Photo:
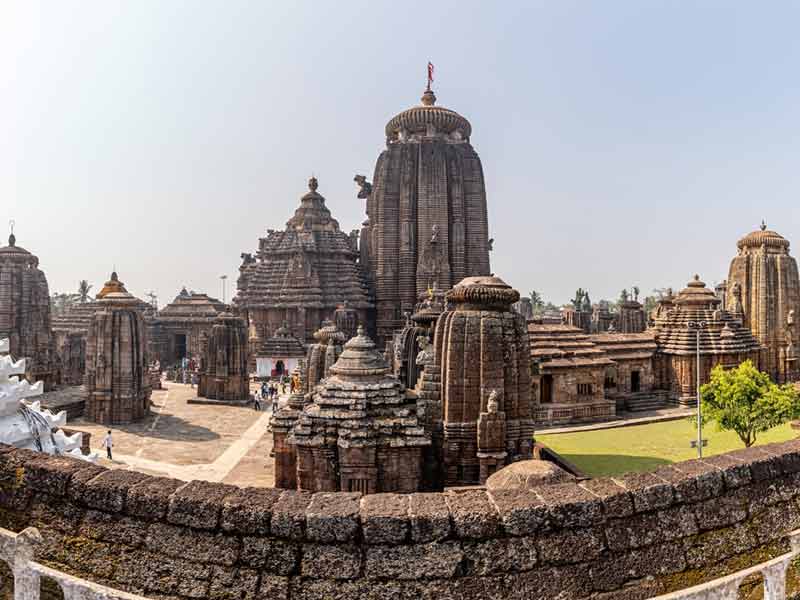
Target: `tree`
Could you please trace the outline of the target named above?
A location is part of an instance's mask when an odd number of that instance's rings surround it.
[[[77,299],[80,303],[84,303],[89,301],[89,295],[90,291],[93,286],[89,284],[87,280],[80,280],[78,290],[76,295]]]
[[[758,434],[784,423],[800,414],[800,393],[790,384],[778,385],[773,382],[766,373],[758,371],[751,361],[747,360],[735,368],[726,370],[720,364],[712,369],[710,382],[701,386],[700,392],[703,421],[714,420],[720,430],[730,430],[735,431],[746,447],[750,447],[756,440]]]
[[[67,309],[67,308],[73,304],[76,296],[71,294],[61,293],[52,293],[50,300],[51,311],[53,315],[62,315]]]
[[[545,304],[540,294],[535,291],[531,291],[529,295],[531,300],[531,303],[534,315],[538,315],[541,314],[543,307],[544,309]]]

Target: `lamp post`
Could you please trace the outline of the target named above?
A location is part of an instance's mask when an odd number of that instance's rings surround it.
[[[702,450],[704,443],[702,436],[702,416],[700,396],[700,381],[701,375],[700,352],[700,333],[707,325],[705,321],[689,321],[687,324],[687,329],[695,331],[696,337],[696,392],[697,414],[697,437],[696,441],[692,442],[692,445],[697,447],[698,454],[698,458],[702,458]]]
[[[227,275],[221,275],[220,277],[222,284],[222,301],[224,305],[226,302],[226,285]]]

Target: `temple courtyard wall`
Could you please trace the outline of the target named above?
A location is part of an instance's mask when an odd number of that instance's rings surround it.
[[[800,525],[800,441],[794,440],[663,467],[654,472],[538,487],[527,491],[485,491],[477,489],[443,493],[409,494],[307,493],[163,478],[0,446],[0,526],[19,532],[28,525],[38,527],[43,538],[35,559],[80,577],[154,598],[289,598],[296,600],[352,598],[447,599],[642,599],[718,577],[782,554],[788,547],[787,533]]]

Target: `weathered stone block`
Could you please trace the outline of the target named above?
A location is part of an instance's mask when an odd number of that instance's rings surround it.
[[[762,544],[785,537],[791,531],[800,527],[800,510],[795,502],[787,502],[768,507],[767,509],[757,515],[751,520],[752,530]]]
[[[70,457],[61,457],[44,455],[30,457],[25,463],[23,483],[34,491],[44,492],[52,496],[63,496],[67,494],[70,481],[73,475],[87,468],[89,463]]]
[[[691,568],[702,568],[708,565],[720,562],[734,555],[744,553],[757,546],[759,542],[754,532],[745,524],[740,523],[731,527],[705,532],[692,539],[686,550],[687,565]]]
[[[70,488],[76,492],[78,501],[90,507],[107,512],[121,512],[124,508],[128,490],[137,483],[149,477],[139,472],[122,470],[107,470],[88,480]],[[75,474],[76,478],[85,471],[80,471]]]
[[[614,477],[614,480],[627,489],[631,494],[636,512],[645,512],[667,507],[672,504],[674,497],[673,488],[668,482],[650,473],[630,473],[619,477]]]
[[[257,594],[259,581],[258,572],[254,570],[241,568],[230,568],[214,566],[211,571],[208,595],[209,600],[254,600]]]
[[[280,575],[291,575],[297,572],[299,558],[299,546],[291,542],[259,537],[243,537],[242,544],[241,562],[247,565],[260,569],[269,574]]]
[[[311,501],[312,495],[306,492],[290,491],[284,491],[273,506],[270,527],[271,532],[273,536],[297,540],[303,540],[306,523],[306,511]]]
[[[141,551],[135,551],[123,555],[118,558],[118,567],[114,574],[114,579],[125,587],[130,585],[143,588],[151,598],[153,593],[162,594],[174,594],[191,598],[202,598],[206,596],[212,567]]]
[[[262,575],[260,579],[258,592],[256,596],[257,600],[289,600],[290,581],[288,577],[266,575]],[[299,577],[294,579],[299,581]]]
[[[154,523],[148,529],[146,543],[148,550],[168,556],[189,560],[193,562],[210,563],[231,566],[237,561],[240,551],[240,543],[238,539],[233,537],[200,531],[196,531],[183,527],[159,523]]]
[[[412,579],[435,578],[449,578],[455,576],[463,557],[463,553],[458,543],[454,542],[429,543],[400,546],[375,546],[366,548],[366,555],[365,576],[372,578]]]
[[[724,489],[722,472],[714,466],[698,460],[692,460],[658,468],[654,474],[672,484],[676,502],[696,502],[720,495]]]
[[[605,547],[605,543],[602,529],[598,528],[579,529],[565,530],[541,536],[537,539],[537,546],[542,562],[554,565],[558,564],[579,563],[593,560],[598,557]]]
[[[409,495],[409,507],[411,534],[412,541],[419,543],[444,540],[450,535],[451,529],[450,514],[444,495],[436,493],[416,493]]]
[[[539,495],[534,490],[489,490],[488,494],[498,511],[504,529],[507,534],[515,536],[526,536],[533,535],[543,527],[546,521],[547,513],[547,507]]]
[[[636,548],[671,540],[697,533],[698,529],[694,513],[690,506],[678,506],[649,514],[641,514],[626,518],[612,520],[607,524],[605,529],[607,542],[611,550],[620,551]]]
[[[464,564],[465,574],[483,576],[505,573],[516,573],[529,570],[535,567],[538,561],[536,545],[533,538],[523,537],[519,538],[497,539],[480,542],[463,542],[463,548],[465,557]]]
[[[748,464],[754,481],[758,481],[769,480],[780,476],[782,472],[780,457],[758,447],[752,447],[740,449],[726,454],[731,458],[744,462]]]
[[[63,498],[49,496],[45,494],[38,494],[30,505],[30,525],[42,530],[51,528],[67,534],[74,534],[78,527],[85,512],[82,506]]]
[[[700,530],[704,531],[726,527],[743,520],[747,517],[747,500],[739,495],[726,495],[699,503],[693,507]]]
[[[591,583],[596,591],[618,590],[626,582],[652,576],[665,575],[681,572],[687,567],[681,542],[659,543],[658,544],[644,548],[634,549],[621,554],[612,554],[592,565],[591,576]]]
[[[149,477],[129,488],[126,503],[125,512],[130,515],[154,521],[165,519],[168,510],[170,497],[176,490],[187,484],[181,480],[159,477]]]
[[[556,528],[589,527],[603,520],[603,509],[602,502],[592,493],[574,483],[565,483],[535,487],[534,491],[543,499],[546,504],[547,525]]]
[[[129,517],[108,514],[100,511],[88,510],[79,526],[78,534],[90,538],[107,542],[111,544],[117,544],[121,542],[130,547],[137,547],[142,545],[147,535],[148,524]]]
[[[597,478],[583,481],[579,485],[600,499],[603,504],[604,513],[607,518],[618,518],[628,516],[634,514],[633,500],[629,492],[621,485],[611,478]]]
[[[341,545],[325,544],[304,544],[302,550],[301,569],[302,577],[334,579],[355,579],[361,574],[361,552],[358,546],[350,544]]]
[[[470,491],[446,493],[445,496],[450,512],[455,533],[459,538],[478,539],[493,537],[500,532],[500,516],[486,493],[481,490],[468,490]]]
[[[306,535],[308,540],[323,542],[345,542],[354,539],[359,529],[359,512],[361,493],[323,493],[314,494],[311,501],[306,510]]]
[[[409,499],[407,495],[395,494],[371,494],[361,498],[360,514],[363,537],[366,544],[391,544],[404,542],[408,534],[410,524],[409,513]]]
[[[726,454],[722,454],[701,459],[703,462],[719,468],[722,472],[724,484],[727,489],[732,489],[749,484],[752,478],[749,465]]]
[[[236,491],[234,486],[202,481],[193,481],[174,492],[170,497],[167,517],[167,521],[173,524],[189,526],[200,529],[215,529],[219,524],[224,498]]]
[[[250,487],[238,489],[232,494],[226,497],[223,502],[221,525],[223,530],[246,535],[269,535],[272,508],[281,496],[282,490],[266,488],[254,488]]]

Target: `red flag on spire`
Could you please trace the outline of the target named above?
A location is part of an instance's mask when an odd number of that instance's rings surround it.
[[[434,80],[434,65],[430,62],[428,62],[427,66],[428,88],[429,90],[431,84]]]

